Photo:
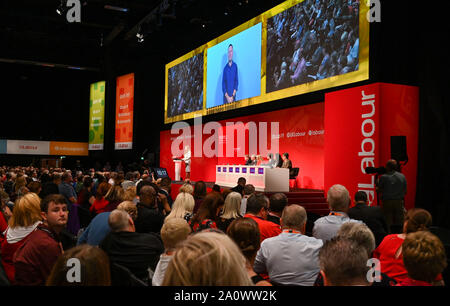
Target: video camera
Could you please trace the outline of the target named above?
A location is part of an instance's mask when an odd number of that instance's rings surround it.
[[[366,174],[376,174],[381,175],[386,173],[387,171],[385,167],[382,166],[377,168],[375,167],[366,167],[365,170]]]

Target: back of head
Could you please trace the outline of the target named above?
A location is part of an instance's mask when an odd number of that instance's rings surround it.
[[[418,231],[407,235],[402,245],[403,262],[410,278],[431,283],[435,280],[438,275],[443,272],[447,265],[447,260],[444,246],[440,239],[433,234],[427,231]]]
[[[307,219],[307,216],[306,211],[302,206],[294,204],[285,207],[282,213],[281,219],[281,223],[283,228],[297,229],[298,230],[303,229],[303,227],[306,223]]]
[[[146,185],[141,188],[139,194],[141,204],[142,203],[150,204],[154,202],[157,195],[155,188],[149,185]]]
[[[259,213],[260,212],[262,208],[268,208],[268,204],[266,200],[266,197],[262,194],[252,194],[247,200],[247,213],[255,214],[255,215]]]
[[[430,213],[424,209],[418,208],[413,208],[408,211],[405,218],[404,232],[406,233],[410,233],[418,231],[427,230],[432,224],[432,217]]]
[[[367,198],[367,193],[363,191],[359,191],[355,193],[354,200],[355,198],[355,203],[358,202],[363,203],[367,203],[368,197]]]
[[[246,272],[245,264],[246,260],[235,243],[226,235],[221,233],[204,231],[191,236],[179,245],[174,255],[167,268],[164,280],[162,286],[250,286],[252,283]]]
[[[227,229],[227,233],[230,237],[238,246],[245,257],[250,262],[255,258],[256,254],[260,247],[260,233],[258,225],[253,219],[249,218],[240,218],[235,220],[231,223]]]
[[[255,187],[251,184],[247,184],[244,186],[243,193],[245,195],[250,195],[254,193],[255,193]]]
[[[161,179],[160,186],[166,188],[170,187],[172,181],[171,180],[169,177],[165,177]]]
[[[138,213],[136,204],[134,202],[130,201],[124,201],[118,205],[117,208],[118,210],[122,210],[129,214],[132,219],[135,220],[136,220],[137,216]]]
[[[367,285],[366,275],[368,270],[367,263],[368,257],[366,249],[351,240],[339,237],[335,237],[324,244],[319,253],[320,270],[325,274],[324,279],[326,285],[337,286],[360,285]]]
[[[194,189],[193,194],[195,199],[199,199],[205,197],[207,193],[206,184],[202,181],[197,181],[194,186]]]
[[[232,192],[227,195],[227,196],[224,202],[224,206],[223,211],[222,218],[227,219],[238,218],[239,216],[240,208],[242,197],[240,193],[236,192]]]
[[[195,201],[193,197],[190,193],[180,192],[177,196],[173,204],[171,212],[166,218],[166,219],[177,218],[184,218],[185,214],[188,213],[192,213],[195,205]]]
[[[86,244],[82,244],[64,252],[56,261],[48,278],[46,284],[48,286],[111,286],[111,281],[110,272],[109,259],[105,252],[100,248]],[[79,273],[71,273],[71,269],[79,263]],[[74,279],[70,282],[69,276],[73,275]]]
[[[243,177],[239,177],[237,183],[239,185],[245,185],[246,183],[246,179]],[[254,156],[255,155],[251,156],[254,157]]]
[[[274,193],[270,198],[270,209],[272,212],[281,213],[288,203],[288,201],[287,196],[283,193]]]
[[[362,223],[352,222],[345,222],[340,228],[336,236],[348,239],[354,241],[366,249],[368,256],[371,257],[372,253],[375,248],[376,244],[374,235],[370,229],[366,225]]]
[[[120,184],[118,185],[114,184],[109,190],[105,196],[105,199],[110,202],[121,202],[123,201],[125,197],[125,193],[121,185]]]
[[[189,193],[189,194],[193,195],[194,189],[191,184],[186,183],[182,185],[179,190],[180,193],[184,192],[185,193]]]
[[[193,217],[192,222],[193,224],[202,222],[205,219],[211,219],[215,221],[216,221],[217,217],[217,212],[220,207],[224,205],[224,201],[221,195],[217,193],[211,193],[207,195],[206,195],[201,204],[195,216]]]
[[[350,203],[350,198],[348,190],[343,186],[338,184],[331,186],[328,191],[327,196],[327,200],[331,210],[336,211],[345,211],[347,210]]]
[[[396,160],[390,159],[392,160],[389,160],[386,164],[386,168],[387,172],[389,172],[396,171],[397,169],[397,164]]]
[[[111,186],[110,184],[106,182],[103,182],[98,185],[96,194],[96,198],[99,200],[103,197],[105,197],[109,190],[110,190]]]
[[[9,221],[9,225],[11,228],[18,227],[25,227],[30,226],[42,219],[41,214],[41,201],[39,197],[34,193],[28,193],[22,197],[17,200],[14,206],[13,214]]]
[[[185,240],[191,232],[191,229],[188,223],[182,218],[173,218],[166,220],[161,229],[161,238],[167,251],[175,248],[177,244]]]
[[[123,210],[115,209],[110,214],[108,218],[108,222],[109,226],[110,227],[112,232],[117,232],[124,231],[128,228],[129,224],[129,220],[130,216],[129,217],[128,213]]]

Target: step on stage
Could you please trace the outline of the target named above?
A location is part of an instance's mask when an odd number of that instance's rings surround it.
[[[291,188],[289,192],[284,192],[288,199],[288,204],[296,204],[300,205],[304,207],[308,213],[308,215],[316,215],[320,216],[327,215],[329,211],[328,205],[323,190],[316,190],[295,188]],[[172,181],[172,197],[174,200],[178,192],[179,188],[184,184],[184,181]],[[214,182],[205,182],[207,188],[207,192],[211,192]],[[195,185],[195,181],[190,181],[190,183],[193,187]],[[268,193],[264,193],[269,197],[274,193]],[[222,190],[229,187],[220,186]]]

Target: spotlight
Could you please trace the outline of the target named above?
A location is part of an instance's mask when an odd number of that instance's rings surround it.
[[[59,15],[63,15],[63,14],[67,9],[67,1],[61,0],[60,3],[60,4],[56,10],[57,14]]]

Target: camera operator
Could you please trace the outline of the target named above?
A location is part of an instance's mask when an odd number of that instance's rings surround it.
[[[405,176],[401,173],[397,171],[398,165],[396,160],[391,159],[386,164],[386,173],[380,176],[378,182],[378,192],[381,193],[382,207],[382,211],[386,219],[386,221],[391,233],[398,233],[402,231],[402,229],[404,218],[404,198],[407,188],[407,184]]]

